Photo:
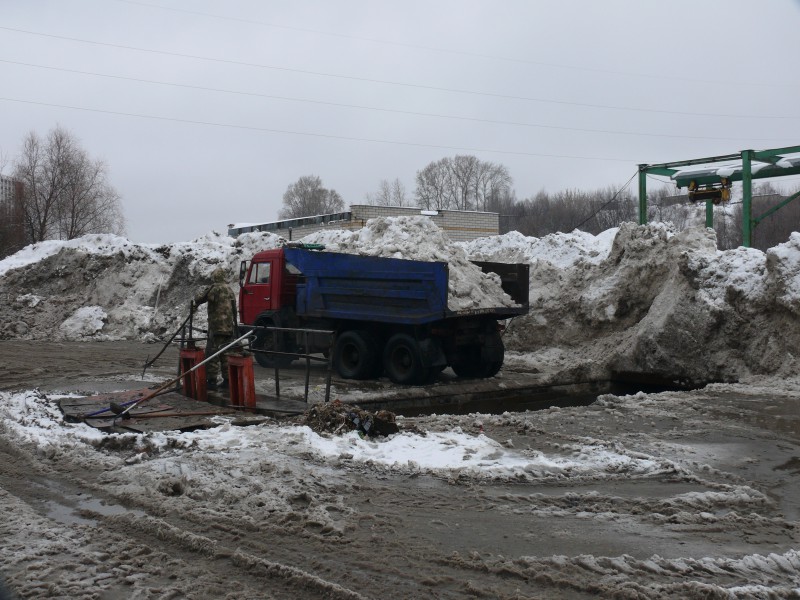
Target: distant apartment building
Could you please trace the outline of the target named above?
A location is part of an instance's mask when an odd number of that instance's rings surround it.
[[[22,200],[23,196],[23,186],[22,182],[0,175],[0,257],[5,256],[25,246],[25,239],[24,216]]]
[[[499,234],[499,217],[497,213],[471,211],[443,210],[425,210],[407,207],[390,207],[366,205],[350,205],[350,211],[269,222],[232,224],[228,226],[228,234],[232,236],[255,231],[271,232],[282,236],[288,240],[297,240],[305,236],[323,229],[337,229],[356,230],[362,228],[368,220],[378,217],[417,216],[421,215],[429,218],[435,223],[454,241],[466,241]]]

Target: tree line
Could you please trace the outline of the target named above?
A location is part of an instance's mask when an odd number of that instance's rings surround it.
[[[412,206],[428,210],[476,210],[499,213],[501,233],[514,229],[525,235],[538,237],[557,232],[570,232],[577,229],[596,234],[627,221],[638,221],[638,198],[629,187],[611,186],[590,190],[569,189],[551,193],[540,191],[529,197],[519,199],[513,187],[513,179],[506,166],[467,155],[457,155],[433,161],[416,173],[414,190],[410,195],[400,179],[381,180],[376,191],[365,194],[365,203],[382,206]],[[72,133],[57,126],[43,138],[33,131],[25,137],[18,157],[12,161],[11,179],[4,178],[0,193],[0,259],[25,245],[49,239],[69,240],[90,233],[124,233],[124,220],[120,196],[110,183],[106,163],[89,156]],[[285,219],[341,212],[345,210],[345,201],[335,189],[325,187],[319,175],[305,175],[287,186],[278,218]],[[673,222],[678,229],[704,225],[704,218],[688,208],[688,198],[678,196],[673,186],[664,185],[648,192],[649,220]],[[799,201],[791,203],[761,222],[754,231],[753,246],[765,250],[786,240],[800,222],[800,205]],[[715,220],[719,247],[725,249],[741,246],[742,212],[740,203],[732,203],[723,210],[717,209]],[[757,217],[795,191],[784,191],[770,183],[754,184],[753,214]]]
[[[569,189],[551,193],[542,190],[529,197],[519,199],[513,187],[513,179],[505,165],[482,161],[473,156],[456,155],[431,162],[416,173],[414,194],[409,195],[399,178],[379,181],[378,189],[365,195],[365,203],[380,206],[415,207],[428,210],[475,210],[499,213],[500,219],[500,233],[515,230],[528,236],[540,237],[557,232],[569,232],[578,229],[595,235],[626,221],[638,221],[639,204],[637,191],[629,186],[608,186],[590,190]],[[324,187],[319,176],[306,176],[289,186],[283,200],[282,219],[344,211],[344,202],[339,194]],[[704,202],[698,207],[692,206],[686,195],[680,195],[673,184],[666,184],[648,190],[648,221],[671,221],[678,230],[691,226],[705,226]],[[787,240],[800,223],[800,201],[791,203],[761,222],[754,231],[753,247],[764,250]],[[742,209],[740,201],[715,208],[715,227],[720,250],[739,247],[742,242]],[[756,183],[753,188],[753,217],[758,216],[794,192],[782,190],[769,183]],[[298,200],[297,195],[305,193],[304,200]]]
[[[26,135],[18,157],[13,161],[10,180],[14,183],[13,190],[0,207],[0,214],[6,217],[0,225],[0,257],[10,254],[25,245],[51,239],[69,240],[91,233],[107,233],[124,234],[124,219],[120,196],[109,181],[107,165],[101,160],[92,158],[81,146],[75,135],[63,128],[55,127],[43,138],[33,131]]]

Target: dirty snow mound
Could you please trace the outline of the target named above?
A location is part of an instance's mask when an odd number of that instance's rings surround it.
[[[661,224],[637,225],[628,222],[620,227],[605,259],[599,261],[575,260],[570,268],[562,268],[544,259],[531,270],[530,313],[514,321],[505,340],[508,348],[522,353],[563,349],[559,356],[568,357],[562,367],[574,377],[606,378],[631,373],[645,373],[672,382],[698,383],[718,380],[731,382],[750,373],[791,372],[796,365],[796,348],[800,340],[800,325],[796,317],[800,309],[800,235],[794,234],[789,241],[765,253],[752,249],[717,250],[714,230],[693,227],[677,233],[672,227]],[[493,257],[502,261],[502,251]]]
[[[150,339],[172,333],[188,313],[189,300],[210,283],[210,275],[219,265],[227,270],[232,288],[236,285],[239,262],[258,251],[277,247],[283,239],[270,233],[249,233],[233,238],[213,232],[192,241],[167,245],[138,244],[114,235],[88,235],[71,241],[49,241],[32,245],[0,261],[0,295],[9,300],[0,304],[0,338],[57,339]],[[203,327],[204,311],[198,314],[197,325]]]
[[[319,243],[325,245],[326,250],[354,254],[415,260],[447,262],[449,266],[449,288],[448,307],[454,311],[496,307],[501,306],[512,307],[517,305],[502,289],[500,279],[496,274],[484,274],[479,267],[470,262],[464,249],[452,243],[444,232],[428,218],[423,216],[405,216],[370,219],[363,228],[357,231],[325,230],[307,236],[302,240],[307,243]]]

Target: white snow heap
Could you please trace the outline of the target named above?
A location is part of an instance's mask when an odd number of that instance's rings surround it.
[[[607,257],[618,228],[612,228],[596,236],[577,230],[570,234],[556,233],[539,238],[526,236],[514,230],[503,235],[481,238],[460,244],[472,260],[479,260],[535,264],[539,261],[545,261],[559,268],[571,267],[580,261],[596,264]]]
[[[515,302],[502,290],[500,278],[495,274],[486,274],[469,260],[465,251],[461,246],[452,243],[444,232],[429,218],[422,216],[402,216],[370,219],[363,228],[355,231],[337,230],[323,230],[303,238],[303,242],[324,244],[326,250],[354,254],[415,260],[444,262],[449,264],[449,284],[448,307],[454,311],[488,308],[516,306]]]
[[[68,340],[77,340],[86,337],[92,336],[103,328],[107,315],[103,309],[99,306],[86,306],[78,309],[60,325],[60,329]]]
[[[213,232],[194,240],[167,245],[133,243],[119,236],[93,234],[67,241],[49,241],[31,245],[0,261],[0,292],[12,301],[0,304],[0,339],[21,337],[37,339],[59,337],[70,340],[83,339],[118,339],[139,338],[148,339],[174,330],[187,314],[189,300],[210,283],[210,275],[219,265],[228,271],[231,288],[236,287],[240,261],[249,258],[258,251],[278,247],[283,239],[271,233],[248,233],[235,238]],[[202,327],[204,311],[195,323]]]

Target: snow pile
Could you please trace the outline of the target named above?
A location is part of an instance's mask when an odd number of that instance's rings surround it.
[[[67,242],[51,241],[29,246],[0,262],[0,294],[10,300],[0,305],[0,338],[59,339],[108,339],[149,338],[171,334],[188,313],[189,300],[210,283],[210,275],[216,267],[223,267],[229,272],[232,289],[236,284],[239,262],[250,257],[257,251],[277,247],[283,239],[270,233],[248,233],[235,238],[212,233],[192,241],[168,245],[138,244],[114,235],[89,235]],[[204,313],[200,313],[197,324],[202,327]]]
[[[249,463],[258,465],[276,455],[303,458],[313,457],[322,462],[349,462],[399,472],[431,474],[449,478],[455,475],[484,479],[532,480],[536,479],[642,477],[676,470],[673,464],[639,453],[627,451],[618,444],[578,444],[564,448],[561,454],[548,454],[532,449],[521,451],[506,447],[481,433],[477,435],[466,433],[459,428],[444,432],[402,432],[383,438],[362,438],[356,430],[340,435],[320,435],[307,426],[268,424],[250,427],[233,427],[224,416],[219,418],[220,426],[188,432],[165,431],[146,434],[105,434],[85,424],[65,422],[56,401],[36,391],[13,394],[0,393],[0,422],[14,438],[43,450],[62,452],[67,448],[90,449],[94,446],[137,446],[148,451],[168,454],[181,464],[180,473],[200,472],[203,468],[190,462],[198,454],[200,463],[211,453],[228,457],[230,464],[226,470]]]
[[[106,256],[112,255],[118,252],[125,254],[136,246],[123,237],[110,234],[90,234],[82,237],[67,241],[48,240],[30,245],[16,253],[0,261],[0,277],[11,270],[18,269],[36,263],[48,257],[59,253],[64,250],[74,250],[80,252]]]
[[[689,383],[735,380],[754,373],[790,374],[799,368],[796,349],[800,344],[800,233],[766,252],[741,248],[718,252],[714,230],[693,227],[679,232],[670,224],[656,223],[640,226],[629,222],[596,236],[577,231],[531,239],[516,232],[455,245],[428,219],[422,216],[373,219],[360,231],[325,230],[304,238],[305,242],[325,244],[328,250],[375,256],[448,262],[450,275],[450,309],[461,310],[514,304],[502,291],[496,277],[485,276],[470,260],[530,263],[530,313],[511,322],[504,339],[514,369],[549,369],[557,379],[603,379],[639,373]],[[282,239],[272,234],[252,233],[233,238],[213,233],[193,241],[163,246],[136,244],[115,236],[95,235],[68,242],[48,242],[31,246],[0,262],[0,338],[77,339],[149,338],[170,334],[185,317],[189,300],[209,282],[210,273],[219,265],[229,270],[231,286],[235,288],[239,262],[260,250],[280,246]]]
[[[800,235],[794,234],[788,242],[766,252],[741,248],[718,252],[714,230],[702,228],[685,229],[677,234],[672,227],[661,224],[638,225],[627,223],[621,226],[606,257],[596,262],[579,259],[564,268],[547,259],[547,252],[537,256],[528,244],[526,252],[538,261],[531,271],[531,313],[514,321],[506,338],[507,348],[529,354],[541,351],[566,362],[561,366],[574,377],[607,378],[630,373],[648,373],[672,382],[701,383],[715,380],[733,381],[751,373],[789,373],[796,369],[795,349],[800,341],[800,294]],[[502,251],[493,258],[502,259]]]
[[[342,436],[322,437],[305,427],[300,427],[293,433],[298,439],[294,442],[314,455],[329,459],[344,457],[351,461],[387,467],[393,470],[419,472],[449,476],[455,473],[516,480],[591,476],[596,479],[623,473],[629,476],[651,476],[664,470],[659,462],[648,457],[634,456],[598,445],[576,447],[569,456],[551,455],[532,450],[523,453],[510,449],[482,434],[476,436],[465,433],[458,428],[448,432],[430,432],[423,436],[413,433],[400,433],[385,439],[362,439],[355,431]]]
[[[70,424],[66,422],[55,398],[51,398],[38,391],[28,391],[23,393],[11,394],[0,392],[0,422],[5,430],[17,440],[35,445],[39,449],[55,448],[61,450],[66,447],[97,443],[105,436],[102,432],[85,424]]]
[[[458,245],[451,243],[445,233],[428,218],[423,216],[405,216],[370,219],[362,229],[354,231],[336,230],[324,230],[305,237],[303,242],[324,244],[326,250],[363,255],[429,261],[445,262],[449,264],[449,286],[448,307],[454,311],[489,308],[500,306],[512,307],[517,305],[502,289],[500,279],[496,274],[484,274],[479,267],[471,263],[464,249]]]
[[[618,228],[612,228],[596,236],[577,230],[570,234],[558,233],[548,235],[541,238],[529,237],[515,231],[502,235],[460,243],[472,260],[477,260],[520,263],[527,263],[538,266],[537,262],[544,261],[558,268],[570,267],[581,261],[596,264],[605,259],[609,253]]]
[[[59,328],[63,333],[66,339],[71,340],[75,340],[93,335],[102,329],[108,316],[102,308],[98,306],[89,306],[80,308],[63,322]]]
[[[781,306],[796,315],[800,315],[800,233],[794,232],[787,242],[769,249],[766,254],[766,267],[770,277],[770,284],[775,288],[776,300]]]
[[[220,265],[229,272],[229,285],[236,291],[239,262],[252,257],[256,252],[279,247],[285,240],[271,233],[245,233],[234,239],[214,232],[192,241],[167,245],[137,244],[114,235],[89,235],[68,242],[50,241],[29,246],[0,262],[0,294],[11,300],[0,306],[0,338],[113,339],[151,339],[172,333],[188,312],[189,300],[210,282],[210,274]],[[425,217],[370,220],[362,231],[330,230],[305,238],[304,242],[325,243],[328,250],[400,258],[448,262],[450,271],[449,305],[452,311],[515,305],[501,289],[499,277],[485,274],[468,260],[463,249],[452,245],[442,231]],[[196,323],[202,328],[204,315],[202,310]]]

